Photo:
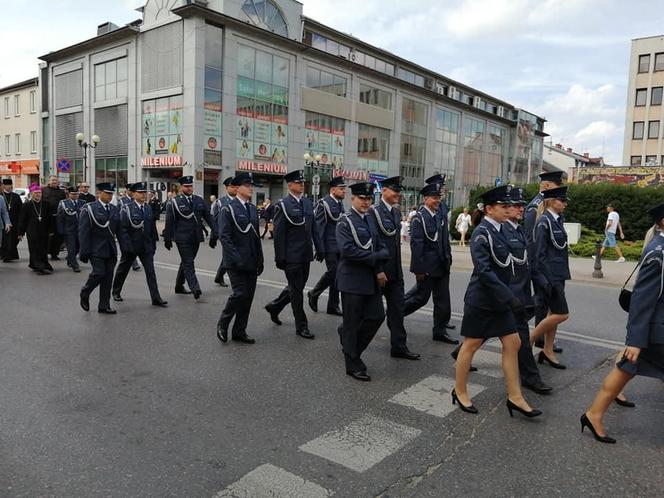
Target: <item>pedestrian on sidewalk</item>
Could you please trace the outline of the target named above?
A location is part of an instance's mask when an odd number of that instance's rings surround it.
[[[470,226],[472,226],[472,220],[467,208],[463,208],[463,211],[458,216],[456,220],[455,226],[461,237],[460,240],[460,246],[465,247],[466,245],[465,240],[466,234]]]
[[[606,208],[608,215],[605,227],[605,238],[600,253],[602,257],[607,247],[615,250],[618,256],[617,262],[621,263],[626,261],[620,248],[617,244],[616,238],[617,232],[622,240],[624,240],[624,235],[620,221],[620,217],[613,204],[609,203]]]
[[[407,216],[403,216],[401,219],[400,230],[401,239],[401,243],[406,242],[408,242],[409,238],[410,223],[408,220]]]
[[[581,417],[582,431],[586,426],[590,429],[595,439],[604,443],[616,443],[615,439],[608,436],[603,426],[603,417],[609,407],[630,380],[639,375],[664,380],[664,326],[660,318],[664,313],[664,299],[662,295],[662,287],[664,283],[664,237],[661,231],[664,227],[664,203],[648,211],[656,224],[646,237],[644,253],[641,258],[640,267],[631,298],[627,323],[626,348],[619,357],[616,365],[604,380],[603,384],[590,407]]]

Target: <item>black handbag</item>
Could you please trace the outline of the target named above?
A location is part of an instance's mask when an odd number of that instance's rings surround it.
[[[636,271],[637,271],[641,264],[641,262],[639,262],[631,273],[626,281],[622,287],[620,291],[618,301],[620,306],[625,312],[629,312],[632,294],[631,290],[626,289],[627,285]]]

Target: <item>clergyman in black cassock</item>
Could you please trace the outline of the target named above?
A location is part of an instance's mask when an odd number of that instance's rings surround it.
[[[34,271],[42,275],[50,273],[53,269],[48,260],[48,252],[49,236],[54,230],[54,217],[50,205],[42,200],[42,191],[39,185],[34,184],[30,187],[31,199],[24,204],[21,211],[18,233],[19,241],[27,234],[30,257],[29,267]]]

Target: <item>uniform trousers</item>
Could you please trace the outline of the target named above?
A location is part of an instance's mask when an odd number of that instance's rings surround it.
[[[329,287],[327,309],[330,310],[339,308],[339,292],[336,287],[336,270],[339,257],[339,253],[326,253],[325,258],[325,262],[327,271],[322,275],[320,279],[311,292],[312,296],[318,298],[323,293],[325,289]]]
[[[200,288],[195,271],[195,259],[199,249],[200,243],[180,242],[176,242],[176,244],[181,261],[176,278],[175,291],[183,289],[184,283],[186,281],[191,291],[200,291]]]
[[[54,233],[49,236],[48,247],[48,252],[53,258],[59,255],[63,241],[63,237],[58,233]]]
[[[246,271],[228,270],[229,279],[231,284],[231,294],[228,298],[225,306],[217,324],[227,331],[234,316],[235,318],[232,331],[232,337],[240,337],[246,334],[246,329],[251,308],[255,293],[258,276],[256,271]]]
[[[225,273],[226,275],[226,270],[223,266],[223,255],[222,257],[222,261],[221,261],[217,270],[215,278],[215,282],[219,283],[223,280]]]
[[[541,382],[541,376],[535,360],[533,356],[532,347],[530,340],[530,330],[526,316],[515,314],[518,335],[521,341],[521,345],[518,354],[518,361],[521,384],[534,385]]]
[[[110,303],[111,289],[113,281],[113,274],[117,258],[115,256],[107,258],[93,257],[89,257],[92,270],[86,282],[81,290],[81,294],[88,298],[95,288],[99,285],[99,301],[98,310],[110,309]]]
[[[304,288],[308,279],[310,268],[310,262],[305,263],[287,264],[284,271],[288,284],[277,298],[267,305],[278,314],[284,307],[290,303],[292,308],[297,332],[309,327],[303,304],[303,294]]]
[[[548,307],[545,300],[544,293],[538,285],[533,282],[533,288],[534,292],[533,299],[535,307],[535,325],[538,325],[543,319],[547,317],[548,313]]]
[[[67,249],[67,264],[73,269],[78,268],[79,264],[77,259],[77,255],[79,251],[79,243],[78,236],[77,232],[73,231],[71,232],[67,232],[64,236]]]
[[[407,334],[404,325],[404,312],[405,306],[404,283],[403,279],[398,280],[388,280],[386,284],[381,290],[382,294],[385,298],[386,302],[386,311],[387,325],[390,331],[391,343],[391,352],[405,352],[408,350],[407,345]]]
[[[449,286],[449,273],[439,277],[434,277],[427,275],[422,282],[418,282],[406,293],[405,298],[404,316],[408,316],[423,307],[429,300],[433,293],[433,338],[446,333],[446,326],[449,322],[451,318],[451,308]]]
[[[150,295],[153,302],[162,300],[159,292],[154,265],[154,253],[145,253],[139,254],[126,252],[122,252],[121,258],[116,270],[112,288],[113,295],[120,295],[124,284],[129,272],[137,258],[142,262]]]
[[[371,342],[384,320],[385,316],[381,295],[377,292],[370,295],[361,295],[341,292],[341,297],[343,313],[343,323],[338,329],[340,336],[345,362],[346,372],[350,373],[355,372],[366,371],[366,366],[361,359],[361,355]]]

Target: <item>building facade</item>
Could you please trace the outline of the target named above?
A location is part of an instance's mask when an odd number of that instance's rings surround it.
[[[182,174],[194,175],[197,192],[216,195],[224,178],[240,170],[255,172],[264,186],[256,190],[256,201],[284,194],[283,175],[289,170],[305,168],[308,179],[318,176],[322,185],[334,174],[343,174],[351,180],[375,180],[396,174],[406,177],[405,205],[414,203],[424,178],[438,172],[448,174],[449,202],[463,203],[472,187],[497,181],[523,183],[536,177],[541,169],[544,119],[302,16],[302,4],[293,0],[229,0],[148,2],[140,10],[143,18],[126,26],[101,25],[97,37],[43,56],[40,74],[45,163],[54,171],[57,164],[71,164],[70,180],[112,180],[120,185],[144,179],[165,190]],[[102,139],[96,149],[88,149],[88,169],[74,137],[79,132]],[[304,153],[319,160],[305,166]]]
[[[664,164],[664,135],[662,131],[662,126],[664,119],[664,108],[662,102],[664,83],[664,35],[642,38],[632,40],[629,71],[623,155],[623,164],[634,166],[652,166]]]
[[[27,187],[32,182],[39,182],[40,170],[39,130],[40,126],[38,96],[38,78],[33,78],[22,82],[0,89],[0,102],[2,114],[0,116],[0,177],[12,178],[14,185],[18,187]]]
[[[574,152],[572,148],[566,148],[561,144],[544,143],[543,166],[543,171],[564,171],[569,179],[573,178],[581,169],[590,167],[597,168],[601,168],[605,166],[604,161],[602,157],[595,158],[591,157],[589,153],[585,152],[581,154]]]

